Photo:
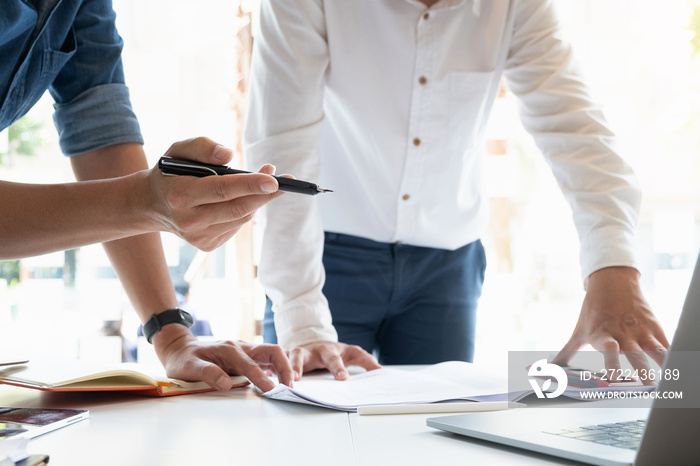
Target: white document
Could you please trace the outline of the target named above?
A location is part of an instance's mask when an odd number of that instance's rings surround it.
[[[457,401],[510,401],[518,397],[521,393],[508,395],[508,384],[506,371],[497,371],[469,363],[457,361],[450,361],[415,370],[406,370],[391,368],[383,368],[350,376],[348,380],[338,382],[329,374],[314,376],[304,376],[301,380],[294,383],[294,388],[279,384],[273,389],[263,394],[266,398],[315,405],[344,411],[355,412],[359,406],[401,404],[418,404]]]
[[[354,412],[361,406],[388,405],[413,405],[434,403],[497,402],[519,406],[513,403],[534,392],[526,380],[521,381],[521,385],[509,385],[508,372],[505,368],[497,369],[460,361],[448,361],[416,370],[390,368],[384,368],[352,375],[346,381],[337,381],[328,373],[316,375],[305,375],[301,380],[294,383],[294,388],[279,384],[273,389],[262,394],[267,398],[319,406],[343,411]],[[599,398],[582,397],[582,392],[617,392],[654,390],[653,386],[632,385],[628,387],[581,388],[570,386],[561,394],[568,398],[585,401],[593,401]]]

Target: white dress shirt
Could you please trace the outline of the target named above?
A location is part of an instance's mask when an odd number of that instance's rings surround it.
[[[641,195],[632,170],[614,150],[614,136],[578,72],[569,44],[562,37],[552,0],[442,0],[429,9],[417,0],[263,0],[253,54],[250,102],[244,143],[251,168],[269,162],[278,166],[278,173],[290,173],[335,191],[313,197],[288,194],[266,206],[263,215],[264,231],[259,273],[265,291],[272,300],[279,343],[286,349],[315,341],[337,339],[322,290],[325,274],[322,266],[323,230],[376,240],[453,250],[482,237],[488,222],[488,200],[482,188],[483,134],[502,77],[518,99],[521,118],[548,162],[571,208],[581,243],[582,276],[611,265],[635,266],[635,232]]]

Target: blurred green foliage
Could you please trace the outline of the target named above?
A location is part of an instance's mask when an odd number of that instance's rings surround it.
[[[13,261],[0,261],[0,279],[5,279],[10,286],[17,284],[19,281],[19,275],[20,271],[19,267],[19,263],[18,259]]]
[[[8,154],[20,156],[34,156],[43,144],[41,136],[41,130],[43,129],[44,123],[29,116],[24,116],[13,124],[8,129]],[[2,163],[2,158],[4,154],[0,153],[0,163]]]

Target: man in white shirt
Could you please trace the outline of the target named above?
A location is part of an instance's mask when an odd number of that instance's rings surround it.
[[[669,344],[640,290],[634,249],[640,194],[633,172],[613,149],[614,136],[579,75],[568,43],[562,39],[552,0],[263,0],[253,59],[251,95],[245,142],[247,155],[254,165],[269,160],[281,171],[315,181],[336,191],[313,198],[285,197],[265,208],[263,246],[259,273],[272,307],[277,340],[289,353],[296,378],[312,368],[327,367],[339,380],[347,376],[343,365],[377,366],[372,357],[348,343],[378,354],[381,364],[428,363],[446,359],[471,359],[473,344],[473,317],[483,278],[483,252],[479,239],[488,224],[487,200],[481,188],[481,140],[502,76],[520,103],[521,119],[540,147],[573,211],[581,242],[582,274],[587,291],[578,325],[564,349],[571,352],[590,342],[597,350],[663,351]],[[437,295],[455,296],[458,303],[435,303]],[[443,276],[458,275],[448,284]]]

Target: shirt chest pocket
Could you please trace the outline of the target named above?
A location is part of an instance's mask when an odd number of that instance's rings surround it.
[[[61,46],[57,51],[48,40],[40,38],[33,46],[15,74],[8,90],[8,94],[0,112],[0,120],[9,124],[17,120],[28,111],[41,97],[55,79],[57,75],[76,52],[77,44],[74,32],[71,28]]]
[[[44,50],[42,66],[42,80],[48,77],[52,80],[56,76],[75,53],[77,48],[77,43],[73,29],[71,28],[62,46],[57,51],[49,47]]]
[[[35,102],[39,100],[71,58],[75,55],[77,47],[77,41],[72,27],[68,33],[60,48],[52,44],[43,44],[42,51],[37,50],[37,60],[30,59],[24,81],[24,97],[25,103],[33,106]],[[38,47],[41,42],[37,42]],[[38,72],[34,70],[38,68]]]
[[[483,133],[490,111],[490,104],[493,100],[495,92],[495,71],[487,72],[453,72],[449,74],[449,85],[450,101],[449,105],[450,125],[452,134],[459,134],[465,138],[463,142],[467,149],[478,144]]]
[[[70,59],[75,55],[77,47],[77,43],[73,29],[71,27],[66,38],[61,47],[57,50],[51,46],[45,46],[43,52],[41,59],[41,70],[36,81],[32,81],[30,72],[26,82],[29,87],[25,88],[25,100],[33,104],[40,99],[43,94],[49,87]]]

